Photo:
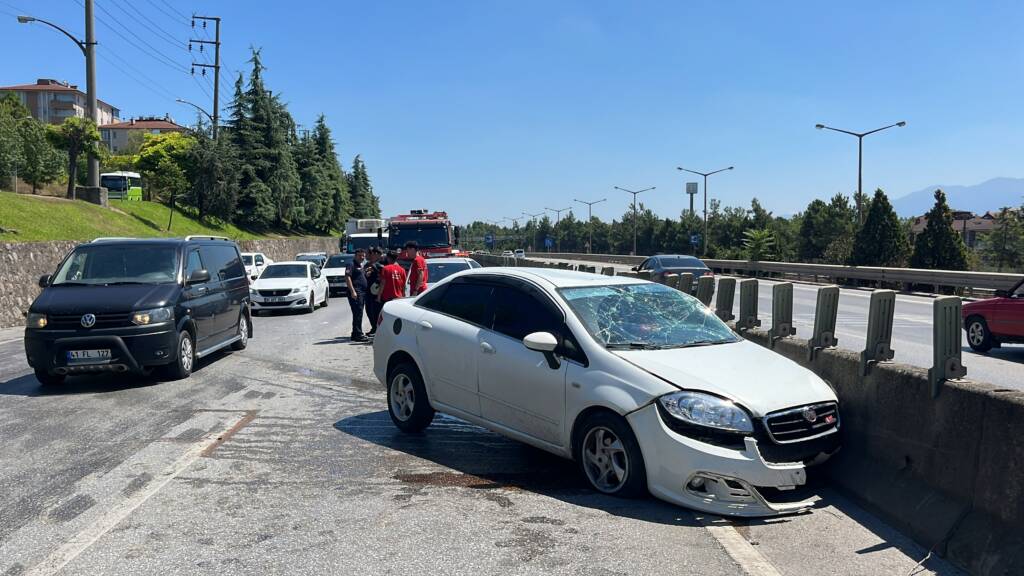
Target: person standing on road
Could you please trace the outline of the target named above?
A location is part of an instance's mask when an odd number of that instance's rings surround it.
[[[346,280],[349,292],[349,302],[352,314],[352,327],[350,339],[354,342],[365,342],[369,340],[362,331],[364,305],[366,300],[367,282],[363,269],[365,250],[361,248],[355,251],[354,257],[346,272]]]
[[[368,254],[368,261],[364,268],[364,272],[368,286],[368,295],[366,301],[366,312],[370,326],[370,331],[366,334],[372,337],[376,333],[381,304],[378,299],[381,288],[381,271],[384,265],[382,261],[382,250],[378,247],[374,246],[369,249]]]
[[[394,250],[390,250],[387,255],[387,260],[388,264],[382,268],[381,272],[382,284],[380,292],[377,298],[381,306],[392,300],[404,297],[407,278],[405,270],[397,263],[398,259],[398,252]]]
[[[428,275],[425,260],[422,256],[418,254],[418,243],[413,240],[405,244],[407,255],[412,261],[409,273],[409,296],[417,296],[427,289]]]

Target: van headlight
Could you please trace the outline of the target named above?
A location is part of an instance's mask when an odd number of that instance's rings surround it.
[[[28,313],[26,317],[26,327],[30,328],[39,329],[45,328],[48,323],[47,317],[45,314],[33,313]]]
[[[749,417],[744,410],[731,401],[708,394],[690,391],[682,391],[668,394],[659,398],[660,404],[670,416],[688,424],[707,427],[730,432],[753,433],[753,427]]]
[[[169,321],[173,318],[173,307],[163,307],[153,309],[134,312],[132,318],[132,322],[137,325],[144,325],[157,324]]]

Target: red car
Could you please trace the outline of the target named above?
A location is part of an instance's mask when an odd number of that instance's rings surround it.
[[[967,303],[962,306],[962,315],[969,345],[975,351],[984,352],[1003,343],[1024,343],[1024,278],[1009,290],[997,290],[994,298]]]

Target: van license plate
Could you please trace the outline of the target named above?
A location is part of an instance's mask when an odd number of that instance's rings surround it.
[[[95,350],[77,350],[67,351],[67,360],[69,364],[87,364],[108,363],[111,359],[111,353],[110,349],[99,349]]]

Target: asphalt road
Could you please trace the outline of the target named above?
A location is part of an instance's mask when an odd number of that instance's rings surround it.
[[[932,327],[933,299],[927,296],[897,294],[891,347],[895,353],[894,361],[930,369],[932,362]],[[962,347],[962,362],[967,368],[967,379],[987,383],[1003,388],[1024,389],[1024,345],[1010,344],[983,354],[972,351],[964,339]],[[836,327],[836,336],[840,348],[858,351],[863,350],[866,338],[870,291],[865,289],[844,289],[840,290],[839,308]],[[793,319],[798,338],[809,338],[813,330],[818,284],[794,283]],[[778,282],[759,278],[758,316],[764,329],[770,328],[772,315],[772,286]],[[734,304],[733,314],[738,316],[739,296],[737,288]],[[613,265],[617,270],[626,271],[630,267],[623,265]],[[604,267],[608,264],[593,263]]]
[[[928,553],[826,485],[814,488],[823,500],[810,514],[760,521],[729,523],[654,500],[620,500],[588,491],[572,464],[452,418],[439,418],[423,435],[401,435],[386,416],[383,390],[371,375],[371,349],[346,340],[350,315],[344,301],[335,299],[330,307],[312,314],[259,317],[248,350],[205,359],[189,380],[162,383],[126,377],[72,378],[55,390],[41,390],[25,363],[18,329],[0,332],[0,575],[20,574],[558,574],[857,575],[960,574],[936,557],[916,566]]]

